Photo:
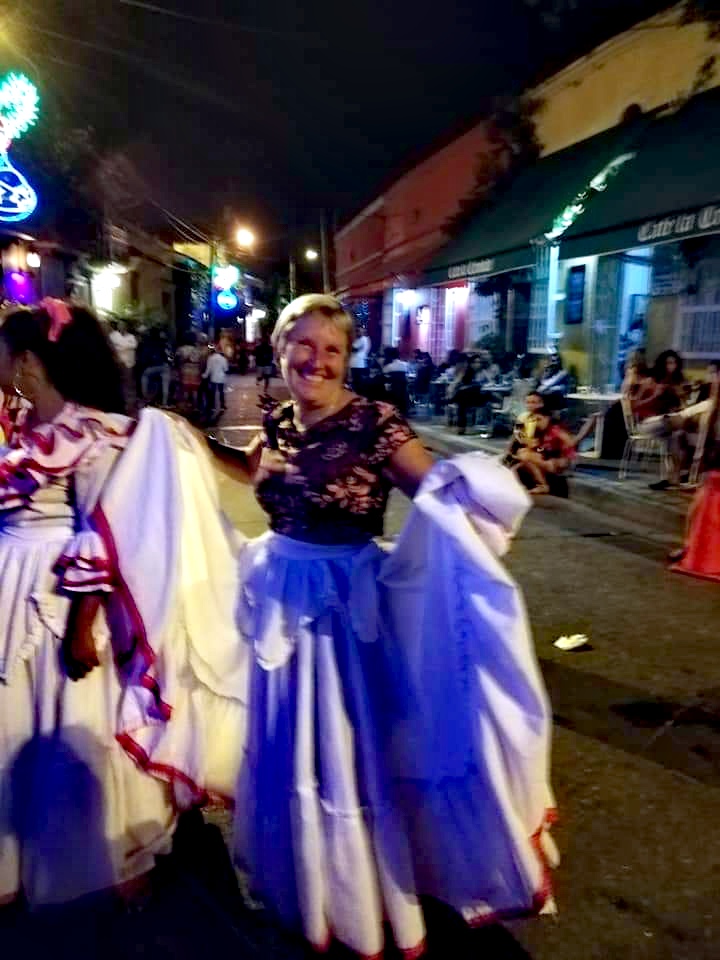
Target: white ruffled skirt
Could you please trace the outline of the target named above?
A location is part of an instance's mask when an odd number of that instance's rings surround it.
[[[438,725],[453,756],[430,756],[426,742],[414,757],[411,738],[421,730],[426,700],[414,680],[409,651],[391,633],[390,595],[383,579],[389,556],[374,543],[361,547],[321,547],[269,534],[245,545],[241,558],[241,630],[253,649],[248,717],[249,729],[236,803],[235,859],[249,874],[253,891],[288,925],[300,930],[316,948],[323,951],[334,937],[363,958],[383,955],[385,921],[390,925],[396,946],[406,958],[424,953],[425,930],[419,896],[436,896],[463,914],[469,923],[486,922],[508,914],[539,911],[549,896],[539,837],[532,840],[490,771],[503,765],[503,758],[490,756],[478,765],[462,751],[475,735],[471,728],[496,722],[491,711],[470,702],[473,672],[478,652],[446,632],[456,627],[443,618],[444,600],[439,600],[434,638],[440,673],[443,669],[443,648],[446,643],[448,683],[429,681],[435,691],[457,687],[455,700],[435,699]],[[446,593],[456,589],[449,569]]]
[[[141,772],[115,740],[117,708],[120,690],[106,636],[100,643],[101,666],[75,684],[66,677],[60,662],[60,648],[68,617],[69,600],[56,592],[57,577],[52,568],[72,535],[70,528],[39,524],[0,528],[0,832],[0,903],[9,901],[22,890],[32,905],[67,901],[141,875],[153,866],[155,854],[168,851],[175,816],[167,785]]]

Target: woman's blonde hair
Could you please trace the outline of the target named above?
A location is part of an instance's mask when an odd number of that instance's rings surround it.
[[[272,336],[272,343],[275,350],[278,354],[282,353],[292,330],[301,317],[314,312],[322,314],[346,337],[348,357],[350,355],[354,334],[354,320],[335,297],[327,294],[307,294],[296,298],[283,309],[275,326]]]

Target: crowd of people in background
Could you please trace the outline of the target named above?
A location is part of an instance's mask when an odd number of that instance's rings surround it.
[[[494,434],[494,413],[518,382],[527,386],[504,426],[511,434],[504,460],[532,493],[567,496],[567,473],[573,466],[581,441],[596,429],[597,415],[573,427],[567,422],[567,397],[576,383],[557,350],[550,353],[537,368],[532,357],[511,355],[495,356],[487,349],[465,352],[450,349],[444,361],[436,364],[429,352],[416,348],[406,360],[397,346],[385,346],[376,351],[365,327],[356,326],[349,359],[348,381],[356,393],[372,401],[388,401],[405,416],[424,410],[447,419],[447,425],[462,435],[474,424],[483,438]],[[669,467],[659,479],[649,485],[654,490],[664,490],[687,482],[705,436],[709,412],[711,384],[717,380],[719,365],[711,362],[704,382],[688,382],[682,357],[674,350],[664,350],[650,366],[642,349],[627,356],[620,401],[605,414],[605,443],[615,440],[620,452],[630,430],[637,428],[665,445]],[[190,416],[210,420],[226,409],[226,382],[230,365],[224,350],[203,334],[191,333],[174,352],[165,331],[154,328],[136,335],[120,322],[113,322],[110,338],[123,375],[123,382],[131,410],[151,402],[164,407],[174,406]],[[270,334],[265,331],[237,368],[246,373],[250,355],[254,361],[254,373],[261,403],[270,401],[270,386],[277,372]]]
[[[230,364],[220,343],[212,343],[205,334],[193,332],[187,334],[179,346],[174,349],[167,332],[158,327],[142,330],[136,336],[123,321],[112,321],[109,338],[123,375],[123,385],[129,409],[136,410],[143,405],[154,404],[165,408],[176,407],[191,416],[210,418],[226,409],[225,387]]]

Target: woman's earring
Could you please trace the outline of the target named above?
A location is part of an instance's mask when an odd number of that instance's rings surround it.
[[[30,399],[27,394],[23,389],[21,381],[20,375],[21,374],[17,373],[14,378],[13,383],[13,388],[17,396],[23,399],[28,400]]]

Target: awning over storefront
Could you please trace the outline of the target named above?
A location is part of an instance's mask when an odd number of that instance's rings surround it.
[[[698,96],[674,112],[655,116],[636,146],[636,156],[622,168],[603,193],[595,196],[585,211],[561,238],[560,257],[564,259],[616,252],[646,245],[675,241],[712,233],[720,233],[720,90],[716,89]]]
[[[518,175],[511,185],[488,206],[482,208],[456,238],[450,241],[442,251],[436,255],[425,274],[425,281],[432,284],[444,283],[465,278],[479,278],[530,266],[534,263],[535,253],[531,241],[551,231],[558,218],[591,181],[618,157],[626,155],[645,126],[645,122],[617,127],[544,158]]]

